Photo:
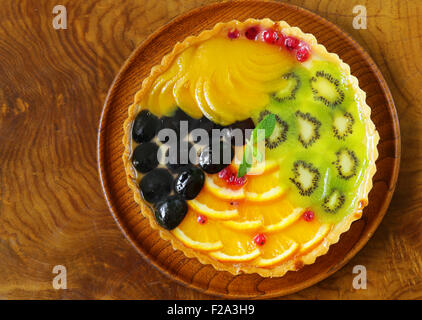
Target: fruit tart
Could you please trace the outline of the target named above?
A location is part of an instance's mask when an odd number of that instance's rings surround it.
[[[256,273],[266,277],[280,276],[314,262],[317,257],[325,254],[354,221],[360,218],[366,205],[376,167],[378,134],[370,118],[371,108],[365,103],[366,95],[359,87],[357,79],[351,75],[349,67],[336,54],[330,53],[314,37],[282,21],[248,19],[243,22],[235,21],[220,23],[196,36],[189,37],[174,47],[151,72],[136,95],[124,125],[124,161],[128,183],[143,214],[162,237],[187,256],[197,258],[200,262],[231,273]]]

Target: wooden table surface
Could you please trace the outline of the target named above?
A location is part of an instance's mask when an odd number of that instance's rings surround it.
[[[31,1],[0,0],[0,293],[0,299],[206,299],[210,297],[176,283],[145,262],[123,236],[108,210],[97,173],[96,148],[98,122],[107,91],[122,64],[136,46],[156,29],[176,16],[193,8],[213,2],[205,0],[135,0],[122,2],[111,0]],[[379,66],[391,89],[399,115],[402,138],[402,162],[398,185],[388,213],[372,239],[349,264],[329,278],[312,287],[284,298],[297,299],[389,299],[422,298],[422,96],[422,1],[418,0],[302,0],[288,2],[304,7],[335,23],[347,32],[365,48]],[[68,15],[67,30],[54,30],[52,9],[58,4],[65,5]],[[368,282],[366,290],[352,289],[354,265],[366,266]],[[53,289],[53,267],[61,264],[67,269],[67,290]],[[365,5],[367,10],[367,29],[353,29],[353,7],[357,5]]]

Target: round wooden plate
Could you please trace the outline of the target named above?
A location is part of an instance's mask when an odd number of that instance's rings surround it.
[[[186,285],[217,296],[237,298],[265,298],[289,294],[308,287],[329,276],[348,262],[367,242],[383,218],[391,199],[398,175],[400,156],[400,137],[398,121],[393,99],[385,81],[372,59],[368,55],[356,42],[332,23],[306,10],[284,3],[244,1],[219,3],[193,10],[175,19],[152,34],[136,49],[126,62],[114,81],[108,94],[100,122],[98,141],[98,152],[99,170],[105,196],[115,220],[131,243],[147,260],[164,273]],[[367,104],[372,107],[372,118],[379,132],[381,139],[378,146],[379,154],[373,188],[369,196],[369,206],[365,208],[363,218],[353,223],[351,229],[341,236],[340,242],[332,246],[327,254],[318,258],[314,264],[306,266],[298,272],[289,272],[282,278],[263,278],[256,274],[247,274],[234,276],[227,272],[219,272],[209,265],[203,265],[195,259],[186,258],[182,252],[173,250],[170,243],[161,239],[156,231],[151,230],[148,222],[142,215],[127,184],[122,158],[124,147],[122,143],[123,123],[128,115],[128,107],[133,101],[135,93],[139,90],[143,79],[148,76],[152,67],[160,62],[163,56],[169,53],[175,44],[190,35],[196,35],[205,29],[210,29],[217,23],[237,19],[242,21],[248,18],[262,19],[266,17],[276,20],[286,20],[290,25],[300,27],[304,32],[313,33],[329,52],[337,53],[351,68],[352,74],[359,79],[360,87],[367,92]]]

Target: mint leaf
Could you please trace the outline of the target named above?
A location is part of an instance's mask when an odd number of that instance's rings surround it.
[[[275,115],[271,113],[266,116],[263,120],[261,120],[252,132],[251,139],[254,143],[267,138],[270,137],[274,130],[275,129],[276,121]],[[263,130],[265,134],[263,135],[257,134],[261,131],[258,130]]]
[[[276,119],[274,114],[270,113],[262,120],[258,124],[252,132],[251,138],[246,145],[242,160],[238,170],[237,177],[241,177],[245,175],[249,171],[252,166],[252,162],[254,157],[260,163],[263,159],[263,155],[259,151],[256,145],[256,143],[269,137],[270,137],[274,130],[276,125]],[[263,132],[259,130],[265,131]]]
[[[245,150],[243,156],[242,161],[240,165],[237,173],[237,177],[241,177],[245,175],[248,172],[252,165],[252,156],[253,150],[252,152],[252,147],[249,143],[245,146]]]
[[[262,153],[258,151],[257,147],[255,146],[254,148],[255,152],[254,157],[256,158],[257,162],[261,162],[263,161],[263,157]]]

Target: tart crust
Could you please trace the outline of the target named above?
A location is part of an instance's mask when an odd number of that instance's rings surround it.
[[[261,20],[251,19],[241,22],[235,20],[225,23],[217,23],[213,29],[203,31],[197,36],[189,36],[182,42],[178,42],[170,53],[163,57],[161,64],[153,67],[149,76],[143,80],[141,89],[136,93],[133,105],[129,106],[128,115],[123,127],[124,131],[123,143],[125,147],[123,158],[128,184],[134,193],[134,199],[140,205],[142,214],[148,219],[152,228],[157,230],[162,238],[171,242],[173,248],[182,251],[188,258],[196,258],[203,264],[211,264],[216,270],[227,271],[235,275],[242,273],[257,273],[264,277],[280,277],[289,271],[299,270],[305,265],[314,263],[316,258],[327,253],[331,245],[338,242],[341,234],[349,230],[352,223],[361,218],[363,209],[368,203],[368,195],[372,187],[372,179],[376,171],[375,161],[378,157],[377,145],[379,141],[379,135],[370,117],[371,109],[366,103],[366,93],[359,88],[358,79],[350,74],[350,67],[340,59],[337,54],[329,53],[323,45],[319,44],[314,36],[303,32],[297,27],[292,27],[284,21],[275,22],[267,18]],[[187,247],[170,232],[159,226],[155,220],[153,212],[142,198],[135,180],[136,174],[130,160],[131,154],[131,134],[132,124],[136,116],[141,110],[139,102],[143,96],[150,88],[156,78],[167,70],[177,55],[189,47],[211,38],[223,30],[232,28],[243,29],[253,25],[260,25],[264,27],[272,27],[276,24],[284,34],[304,40],[310,46],[313,51],[326,60],[337,64],[342,72],[348,79],[354,90],[358,106],[365,119],[366,136],[368,148],[367,156],[368,164],[363,181],[357,191],[357,206],[354,213],[350,213],[332,227],[322,242],[305,255],[297,256],[271,268],[258,267],[239,263],[234,264],[220,262],[201,252]]]

